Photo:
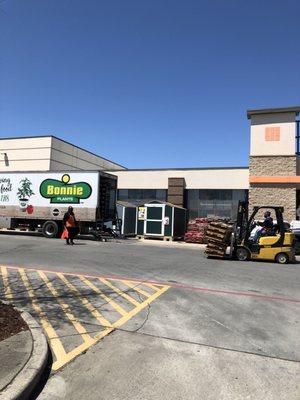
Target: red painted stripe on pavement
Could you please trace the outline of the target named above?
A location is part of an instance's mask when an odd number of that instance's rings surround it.
[[[130,278],[122,276],[112,275],[108,275],[86,274],[85,272],[69,273],[71,272],[58,271],[45,269],[41,267],[33,267],[10,265],[4,265],[8,268],[15,269],[19,268],[23,268],[29,270],[41,270],[45,272],[52,273],[57,273],[59,272],[69,276],[75,276],[82,275],[88,278],[97,278],[102,277],[107,279],[116,280],[126,280],[134,282],[145,283],[145,284],[150,283],[155,285],[159,285],[168,286],[179,289],[184,289],[197,291],[218,294],[231,295],[245,297],[251,297],[263,300],[274,301],[282,301],[292,303],[300,303],[300,299],[287,298],[285,297],[260,294],[238,291],[225,290],[194,286],[189,284],[160,281],[150,280],[146,279]]]

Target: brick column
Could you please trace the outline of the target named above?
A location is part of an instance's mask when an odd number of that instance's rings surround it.
[[[177,178],[173,177],[175,178],[168,178],[168,202],[178,206],[184,207],[184,199],[185,183],[185,179],[183,178]]]
[[[297,188],[300,184],[299,169],[299,162],[298,157],[295,153],[296,149],[295,137],[296,133],[296,126],[295,119],[299,112],[300,107],[260,110],[252,110],[248,111],[248,118],[251,119],[251,143],[249,167],[249,213],[251,213],[254,206],[284,206],[284,219],[290,221],[296,218]]]

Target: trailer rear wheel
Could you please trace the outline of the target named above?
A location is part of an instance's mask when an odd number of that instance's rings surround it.
[[[42,229],[43,235],[47,238],[53,238],[57,237],[59,229],[58,224],[54,221],[46,221],[43,225]]]

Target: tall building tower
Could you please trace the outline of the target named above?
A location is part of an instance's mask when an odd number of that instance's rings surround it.
[[[295,121],[300,111],[300,106],[296,107],[254,110],[248,110],[247,115],[251,122],[250,160],[249,165],[250,184],[249,189],[249,210],[252,211],[254,205],[275,205],[284,206],[285,211],[284,216],[285,220],[289,221],[296,218],[296,210],[299,204],[298,201],[297,191],[300,190],[300,166],[299,121]]]

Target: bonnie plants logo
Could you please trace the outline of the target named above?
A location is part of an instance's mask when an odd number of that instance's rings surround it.
[[[86,199],[90,197],[92,192],[92,187],[88,183],[84,182],[69,183],[70,181],[70,177],[68,174],[64,174],[60,180],[54,179],[47,179],[42,182],[40,186],[40,193],[42,197],[50,199],[50,203],[70,203],[79,204],[81,199]]]

